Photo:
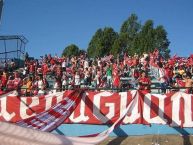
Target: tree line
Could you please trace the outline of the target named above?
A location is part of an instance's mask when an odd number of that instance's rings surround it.
[[[161,25],[154,27],[154,23],[153,20],[148,20],[143,24],[138,20],[138,16],[135,14],[131,14],[128,18],[128,19],[124,21],[122,25],[121,24],[120,32],[116,32],[112,27],[99,28],[92,37],[88,45],[88,46],[87,50],[81,50],[77,45],[73,44],[70,45],[66,47],[63,51],[62,56],[76,56],[86,51],[89,57],[95,58],[96,57],[103,57],[103,56],[111,54],[115,56],[120,55],[126,53],[132,56],[132,55],[137,54],[141,55],[145,52],[147,53],[152,52],[155,50],[153,49],[158,49],[161,55],[165,58],[171,57],[170,56],[170,51],[168,47],[169,47],[170,42],[167,37],[167,33],[164,27]]]

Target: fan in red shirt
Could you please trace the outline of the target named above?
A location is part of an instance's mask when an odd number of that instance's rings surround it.
[[[48,72],[49,69],[47,64],[45,62],[42,66],[42,70],[43,76],[46,76]]]
[[[50,61],[51,66],[52,65],[56,64],[54,59],[53,57]]]
[[[1,84],[0,82],[0,88],[5,88],[7,84],[8,79],[7,75],[8,74],[4,71],[2,75],[1,76],[0,80]]]
[[[16,90],[20,88],[22,86],[22,82],[20,76],[19,78],[19,73],[17,72],[14,73],[14,77],[13,84],[15,90],[16,88]]]
[[[131,57],[130,55],[127,62],[128,66],[133,66],[133,62]]]
[[[118,69],[114,74],[113,79],[113,85],[115,88],[119,88],[120,86],[120,77]]]
[[[144,70],[143,72],[142,70],[141,76],[138,80],[139,84],[139,89],[141,90],[145,90],[145,92],[150,93],[151,80],[150,79]]]
[[[137,58],[135,56],[132,60],[132,66],[137,66]]]
[[[29,68],[29,72],[32,74],[36,73],[35,72],[35,66],[33,62],[31,62]]]

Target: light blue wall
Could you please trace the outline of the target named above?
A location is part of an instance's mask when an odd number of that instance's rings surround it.
[[[170,127],[167,125],[160,125],[154,124],[150,126],[144,125],[137,125],[131,124],[133,125],[122,125],[114,130],[112,134],[109,136],[121,136],[136,135],[155,134],[181,134],[186,135],[193,134],[193,128],[174,128]],[[107,125],[95,125],[77,124],[63,124],[54,131],[52,132],[56,133],[69,136],[82,136],[92,134],[99,133],[109,128]]]

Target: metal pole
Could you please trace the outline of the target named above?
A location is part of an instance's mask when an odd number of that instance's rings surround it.
[[[6,40],[4,40],[4,44],[5,54],[5,62],[7,62],[7,57],[6,44]]]
[[[19,61],[18,59],[19,63],[18,64],[20,68],[20,64],[21,58],[20,60],[22,50],[21,50],[23,42],[20,40],[21,44],[20,47],[20,51],[19,55],[20,53],[19,57]]]
[[[2,16],[3,9],[4,1],[3,0],[0,0],[0,24],[1,26]]]
[[[18,52],[18,38],[17,41],[17,59],[19,59]]]

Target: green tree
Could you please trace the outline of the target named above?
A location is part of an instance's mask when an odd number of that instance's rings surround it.
[[[98,29],[92,38],[89,44],[88,49],[87,51],[89,56],[92,57],[101,56],[99,57],[106,55],[110,53],[115,40],[118,38],[118,33],[114,31],[114,29],[110,27],[107,27],[103,29]]]
[[[118,38],[115,40],[112,46],[112,48],[110,52],[114,55],[116,56],[119,52],[120,53],[125,52],[127,48],[128,35],[125,33],[121,33],[123,34],[119,34]]]
[[[98,29],[92,38],[89,44],[87,51],[89,56],[92,57],[99,56],[100,54],[100,50],[102,46],[101,41],[102,36],[103,34],[103,30],[102,29]]]
[[[128,19],[124,21],[120,29],[120,33],[115,32],[112,27],[107,27],[103,29],[98,29],[92,38],[90,42],[87,50],[88,54],[90,57],[103,56],[107,54],[111,53],[116,56],[118,54],[123,52],[127,52],[128,54],[133,55],[136,53],[140,55],[144,52],[149,53],[149,52],[153,52],[155,48],[159,49],[160,53],[164,58],[168,58],[170,55],[169,56],[170,51],[168,47],[170,43],[167,37],[167,33],[163,26],[157,26],[155,29],[153,20],[148,20],[143,24],[140,23],[136,14],[131,14],[128,18]]]
[[[136,14],[131,14],[129,18],[125,21],[124,22],[121,27],[120,32],[121,33],[128,33],[129,37],[132,38],[140,31],[141,25],[138,21],[138,18]]]
[[[170,43],[167,37],[167,33],[164,28],[163,26],[158,26],[155,28],[152,20],[147,20],[143,26],[142,24],[141,30],[134,36],[132,41],[130,41],[130,45],[133,46],[128,50],[129,54],[134,55],[132,54],[136,53],[140,55],[144,53],[142,52],[148,52],[146,53],[153,52],[155,48],[159,48],[157,49],[159,50],[161,55],[165,58],[168,58],[169,56],[170,51],[168,48]]]
[[[133,47],[134,49],[133,43],[134,45],[133,41],[137,38],[135,37],[138,37],[138,34],[141,29],[141,25],[136,14],[131,14],[129,18],[125,21],[123,23],[120,30],[120,35],[118,36],[122,37],[121,42],[122,40],[121,44],[122,46],[122,51],[126,51],[130,53],[128,54],[132,54],[133,52]]]
[[[117,56],[120,52],[121,54],[121,46],[122,44],[120,38],[119,38],[115,40],[111,50],[110,49],[110,53],[114,55],[115,56]]]
[[[72,44],[68,46],[63,50],[62,56],[69,56],[67,57],[75,56],[79,55],[79,51],[80,51],[78,46],[74,45],[76,44]]]
[[[154,35],[155,48],[159,48],[157,49],[159,50],[161,55],[165,58],[169,58],[170,56],[170,49],[168,48],[170,43],[170,42],[167,37],[167,33],[163,26],[162,25],[158,25],[160,26],[157,26],[155,30],[154,29],[155,33],[154,31],[155,35],[154,33],[155,37]]]
[[[147,52],[147,53],[151,52],[155,49],[154,34],[153,21],[151,20],[147,20],[143,26],[141,30],[138,35],[137,39],[134,40],[137,40],[137,44],[135,41],[135,44],[138,45],[134,47],[137,48],[137,52],[135,53],[142,54],[143,52]]]

